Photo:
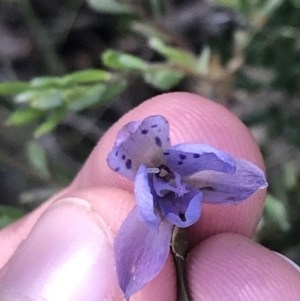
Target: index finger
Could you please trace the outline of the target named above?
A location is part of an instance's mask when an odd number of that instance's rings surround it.
[[[173,144],[188,142],[206,143],[225,151],[234,156],[248,160],[264,170],[264,163],[258,145],[250,132],[242,122],[234,115],[221,105],[190,93],[168,93],[153,98],[145,102],[125,115],[115,124],[108,131],[100,141],[90,156],[82,169],[72,184],[72,188],[85,188],[91,186],[112,186],[133,192],[133,183],[111,170],[106,163],[106,158],[114,143],[118,131],[127,123],[131,121],[141,120],[148,116],[157,114],[165,116],[170,124],[170,137]],[[220,206],[204,204],[200,221],[189,229],[194,244],[207,237],[222,232],[234,232],[250,237],[254,232],[262,212],[266,191],[260,190],[240,205],[231,207]]]

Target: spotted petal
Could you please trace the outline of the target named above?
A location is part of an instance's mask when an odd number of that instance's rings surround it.
[[[235,163],[234,158],[227,153],[216,149],[214,147],[204,144],[191,144],[185,143],[183,144],[178,144],[171,147],[164,153],[165,163],[170,169],[177,172],[182,176],[188,176],[204,170],[212,170],[219,171],[231,174],[235,172]]]
[[[167,120],[162,116],[157,115],[148,117],[141,122],[132,122],[123,127],[118,134],[116,143],[112,150],[109,154],[107,160],[109,166],[115,171],[123,175],[132,180],[134,180],[137,171],[140,165],[144,163],[147,167],[160,166],[163,162],[163,152],[170,146],[169,131],[169,125]]]
[[[120,145],[125,141],[137,130],[140,125],[142,121],[133,121],[128,123],[124,126],[122,128],[117,134],[115,144],[115,146],[119,146]]]
[[[235,205],[246,199],[258,190],[266,188],[268,185],[265,179],[264,172],[256,166],[248,161],[239,158],[235,158],[236,166],[236,171],[233,175],[219,172],[207,171],[202,172],[186,180],[189,184],[203,192],[203,202],[206,203],[228,205]]]
[[[183,228],[190,226],[199,220],[201,213],[202,192],[199,191],[193,188],[188,186],[187,189],[189,192],[185,194],[181,197],[175,197],[174,193],[169,193],[165,196],[158,199],[158,202],[161,209],[162,213],[170,223]]]
[[[149,282],[156,277],[163,268],[168,257],[172,231],[173,227],[174,226],[164,219],[160,224],[158,234],[141,222],[139,218],[135,207],[128,216],[122,225],[115,240],[114,247],[117,276],[120,288],[121,288],[127,300]]]
[[[142,222],[157,232],[160,223],[160,219],[155,211],[155,201],[151,190],[146,165],[141,165],[137,173],[135,180],[135,188],[134,188],[137,206],[138,214]]]

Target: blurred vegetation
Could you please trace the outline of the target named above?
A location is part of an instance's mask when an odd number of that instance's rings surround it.
[[[101,0],[29,1],[5,1],[0,4],[0,119],[0,187],[3,196],[0,202],[0,228],[4,226],[35,207],[72,180],[74,176],[105,130],[123,114],[146,99],[164,91],[182,90],[200,94],[222,104],[241,118],[251,130],[260,145],[266,161],[270,187],[263,217],[256,234],[256,240],[268,247],[284,254],[300,264],[300,141],[300,0],[217,0],[213,1],[195,0],[149,0],[131,1]]]

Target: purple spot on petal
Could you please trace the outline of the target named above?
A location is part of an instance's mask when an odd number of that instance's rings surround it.
[[[125,162],[127,163],[125,164],[127,169],[131,169],[132,165],[132,161],[133,160],[129,159]]]
[[[122,158],[124,161],[126,157],[123,153]]]
[[[145,129],[141,131],[143,135],[144,134],[147,134],[148,132],[149,131]]]
[[[169,154],[171,153],[167,152],[162,153],[165,155],[171,155]]]
[[[150,127],[154,128],[158,126],[157,124],[153,125]]]
[[[199,158],[200,156],[200,154],[194,153],[193,156],[195,158]]]
[[[170,140],[169,136],[167,139],[168,143]]]
[[[179,155],[180,159],[182,160],[186,159],[186,155],[180,154]]]
[[[180,161],[179,160],[178,165],[182,165],[183,163],[184,162]]]
[[[159,137],[155,137],[155,142],[157,146],[161,147],[162,145],[161,139]]]
[[[202,189],[200,190],[207,191],[214,191],[216,190],[212,187],[203,187],[199,189]]]
[[[118,167],[114,169],[116,172],[117,172],[121,169]]]
[[[115,156],[118,156],[118,151],[116,151],[115,154]]]

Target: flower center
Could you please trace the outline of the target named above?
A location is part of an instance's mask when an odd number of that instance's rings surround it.
[[[176,197],[181,197],[189,191],[186,188],[186,184],[182,183],[181,178],[181,177],[178,173],[174,172],[167,166],[163,164],[156,168],[148,168],[148,173],[153,174],[154,174],[153,181],[153,185],[156,192],[160,197],[164,196],[171,191],[174,192]]]
[[[175,175],[174,174],[166,165],[163,164],[158,167],[159,171],[158,175],[157,173],[157,177],[158,177],[166,181],[166,182],[170,182],[173,179],[175,179]]]

